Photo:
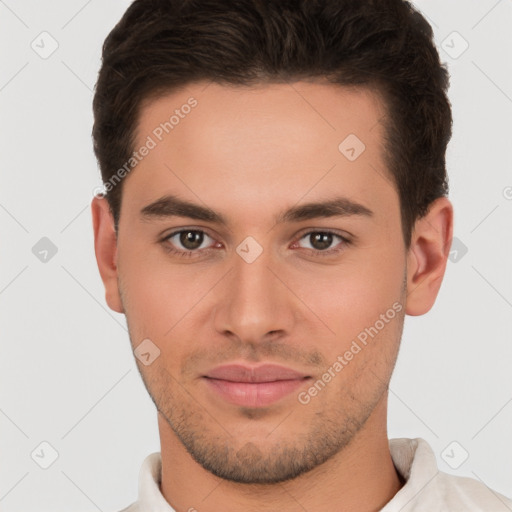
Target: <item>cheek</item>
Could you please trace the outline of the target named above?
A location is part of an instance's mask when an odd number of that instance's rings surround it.
[[[135,344],[146,338],[153,339],[159,347],[162,353],[168,352],[171,347],[174,355],[181,351],[180,340],[186,340],[186,328],[197,319],[196,314],[202,310],[198,305],[205,294],[215,283],[216,275],[199,270],[195,265],[189,264],[177,265],[168,261],[163,250],[140,251],[135,247],[125,243],[118,267],[121,278],[123,301],[131,335]]]
[[[404,267],[404,263],[395,255],[387,261],[380,256],[376,260],[371,257],[347,259],[337,267],[333,266],[306,279],[303,274],[292,276],[288,274],[291,280],[290,287],[303,301],[313,314],[325,324],[324,330],[328,337],[332,336],[341,341],[351,338],[367,326],[371,325],[397,301],[400,301]]]
[[[133,244],[127,243],[119,243],[118,271],[120,276],[120,283],[126,315],[130,323],[131,331],[135,331],[138,336],[150,337],[150,335],[159,336],[173,325],[172,312],[176,310],[174,302],[181,294],[176,290],[177,285],[161,263],[150,257],[150,250],[145,253]]]
[[[399,251],[400,245],[380,240],[345,254],[339,264],[323,265],[304,264],[304,266],[283,265],[279,273],[295,296],[290,298],[290,307],[301,309],[304,329],[311,328],[310,335],[315,338],[321,337],[326,340],[323,350],[326,356],[342,351],[361,331],[375,323],[400,297],[405,257]],[[122,277],[126,314],[130,321],[131,330],[137,338],[153,337],[157,340],[173,339],[183,330],[185,325],[195,321],[202,325],[210,315],[203,309],[208,301],[202,301],[206,293],[214,287],[226,268],[220,264],[203,266],[199,263],[186,263],[178,264],[160,247],[151,246],[148,251],[148,244],[136,244],[137,233],[119,241],[119,271]],[[230,293],[226,289],[222,296]],[[223,300],[219,295],[215,300]]]

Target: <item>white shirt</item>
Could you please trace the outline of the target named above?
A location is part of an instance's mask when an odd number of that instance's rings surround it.
[[[395,496],[379,512],[512,512],[512,500],[494,491],[479,481],[471,478],[452,475],[439,471],[434,453],[428,443],[421,438],[412,439],[399,438],[389,440],[391,457],[397,470],[405,480],[405,484]],[[161,476],[161,452],[156,452],[147,456],[143,462],[139,475],[138,500],[120,512],[175,512],[162,495],[159,488]]]

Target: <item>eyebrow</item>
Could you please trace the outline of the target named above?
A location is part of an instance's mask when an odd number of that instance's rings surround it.
[[[276,224],[287,222],[297,222],[319,218],[357,216],[370,217],[374,215],[373,211],[361,204],[342,196],[338,196],[324,201],[306,203],[298,206],[294,206],[279,214],[275,219]],[[172,217],[176,216],[189,218],[201,221],[216,223],[225,226],[229,224],[223,215],[208,208],[171,195],[166,195],[142,208],[140,212],[142,220],[147,221]]]

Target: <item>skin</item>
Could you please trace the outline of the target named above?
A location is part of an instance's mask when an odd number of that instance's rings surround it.
[[[447,198],[436,199],[426,216],[416,222],[410,248],[406,250],[402,236],[399,199],[395,186],[385,170],[382,147],[384,106],[377,95],[365,89],[349,89],[317,81],[242,88],[200,83],[145,103],[138,124],[136,147],[192,95],[199,104],[125,177],[118,236],[105,198],[92,200],[96,256],[109,308],[126,315],[133,350],[147,337],[160,349],[160,355],[148,366],[136,360],[144,382],[157,408],[162,458],[162,494],[177,512],[194,508],[200,512],[237,511],[373,511],[381,508],[404,486],[390,456],[387,433],[387,390],[398,352],[405,314],[422,316],[432,308],[444,276],[453,228],[453,207]],[[307,404],[299,403],[298,393],[310,389],[312,381],[267,407],[243,407],[229,404],[204,384],[203,374],[221,363],[278,363],[319,379],[364,329],[374,325],[397,302],[403,307]],[[275,216],[294,205],[329,200],[336,193],[368,207],[374,215],[338,216],[275,224]],[[168,193],[220,212],[227,220],[227,225],[181,217],[141,218],[140,210]],[[337,147],[350,134],[356,134],[367,148],[351,163]],[[264,251],[249,264],[235,250],[250,235]],[[179,236],[163,241],[171,232],[186,228],[206,232],[202,243],[184,245]],[[348,245],[335,236],[328,240],[327,249],[341,249],[325,256],[313,233],[330,230],[352,241]],[[165,247],[197,251],[194,257],[182,257],[168,252]]]

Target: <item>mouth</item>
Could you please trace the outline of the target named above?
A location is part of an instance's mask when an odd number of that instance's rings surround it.
[[[204,375],[203,379],[210,390],[227,402],[235,405],[247,407],[262,407],[267,406],[285,397],[304,384],[305,381],[310,380],[311,376],[296,371],[290,368],[272,364],[265,364],[257,367],[253,367],[237,364],[231,364],[217,367]]]

